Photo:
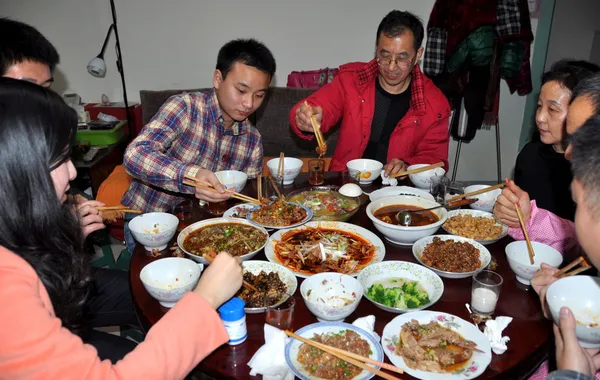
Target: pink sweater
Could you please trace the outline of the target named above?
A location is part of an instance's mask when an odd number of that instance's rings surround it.
[[[47,292],[33,268],[19,256],[0,245],[0,326],[0,379],[174,379],[183,378],[205,357],[228,340],[228,335],[218,315],[208,302],[196,293],[188,292],[149,332],[145,340],[133,351],[115,365],[108,360],[100,361],[93,346],[84,344],[80,338],[61,326],[61,321],[56,317]]]

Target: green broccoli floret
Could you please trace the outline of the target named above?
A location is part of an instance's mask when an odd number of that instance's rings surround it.
[[[406,294],[405,296],[407,309],[408,308],[411,309],[418,308],[421,304],[420,300],[415,296],[414,295]]]
[[[421,290],[417,292],[416,296],[419,300],[421,305],[428,304],[430,301],[427,291]]]
[[[367,294],[370,298],[380,303],[384,303],[385,297],[385,291],[384,287],[380,284],[375,284],[368,288]]]
[[[404,283],[402,287],[403,291],[408,294],[412,294],[416,292],[416,288],[417,282],[413,281],[408,281]]]
[[[407,307],[405,294],[401,294],[399,298],[396,301],[395,305],[392,305],[397,308],[406,309]]]

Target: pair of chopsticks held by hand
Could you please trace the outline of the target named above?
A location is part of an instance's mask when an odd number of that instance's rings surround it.
[[[189,186],[196,188],[212,191],[218,193],[218,191],[213,187],[209,185],[198,182],[195,177],[185,176],[186,180],[183,181],[183,183]],[[234,191],[229,191],[231,197],[241,200],[245,202],[252,203],[259,205],[262,205],[263,203],[257,199]]]
[[[211,252],[209,253],[205,253],[201,256],[211,264],[216,256],[216,254],[215,252]],[[255,292],[258,292],[258,289],[251,284],[244,280],[242,285],[246,288]]]
[[[370,372],[385,379],[392,380],[398,380],[398,378],[387,373],[367,365],[367,363],[398,373],[403,374],[403,370],[392,365],[385,363],[350,352],[305,338],[290,331],[285,331],[286,335],[318,349],[326,352],[346,362],[354,365],[362,369]]]
[[[318,146],[315,151],[319,154],[319,159],[326,154],[327,150],[327,146],[324,137],[322,133],[320,124],[317,120],[314,114],[310,119]],[[304,104],[308,107],[311,107],[305,100]]]
[[[126,206],[118,205],[120,206],[107,206],[97,207],[96,209],[102,212],[102,216],[104,221],[109,222],[113,222],[118,219],[123,218],[125,213],[131,213],[140,214],[143,212],[139,210],[131,209]]]
[[[592,266],[588,263],[586,259],[580,256],[580,257],[569,264],[554,274],[554,277],[558,278],[562,278],[572,276],[578,274],[591,268]],[[581,263],[581,267],[575,269],[570,272],[569,271],[575,267]]]
[[[518,201],[514,203],[517,214],[521,228],[523,232],[526,242],[528,250],[530,262],[532,266],[534,263],[534,259],[535,253],[529,237],[523,215]],[[509,186],[509,182],[508,178],[505,178],[505,183],[508,188]]]

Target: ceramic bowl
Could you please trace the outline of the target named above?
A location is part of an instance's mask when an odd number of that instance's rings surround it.
[[[240,171],[232,170],[226,170],[224,171],[219,171],[214,173],[217,178],[221,183],[224,186],[228,189],[233,189],[237,192],[242,191],[246,184],[248,177],[246,173]]]
[[[446,173],[445,169],[441,168],[435,168],[426,171],[409,175],[410,181],[418,188],[422,189],[429,190],[431,182],[430,177],[437,175],[442,177]],[[411,170],[421,168],[431,164],[416,164],[408,167],[407,170]]]
[[[178,300],[182,298],[186,292],[194,289],[199,280],[200,275],[204,267],[204,265],[185,258],[168,257],[160,259],[152,262],[143,267],[140,273],[140,278],[145,288],[152,297],[159,301],[162,306],[170,308],[174,306]]]
[[[533,266],[530,262],[526,241],[516,241],[507,245],[505,249],[509,266],[515,274],[518,281],[526,285],[529,285],[536,272],[540,269],[541,263],[545,263],[553,267],[559,267],[563,260],[563,257],[559,251],[545,244],[537,242],[531,242],[535,253]]]
[[[284,171],[283,184],[288,185],[292,184],[301,171],[303,165],[303,161],[299,159],[290,157],[284,157]],[[272,176],[275,177],[278,175],[278,171],[280,159],[275,157],[267,162],[267,166]]]
[[[343,321],[346,317],[355,311],[363,295],[363,286],[353,277],[348,275],[336,273],[320,273],[309,277],[303,281],[300,288],[301,294],[308,309],[322,322],[326,321],[337,322]]]
[[[368,184],[372,183],[375,179],[379,177],[381,173],[383,168],[383,164],[378,161],[370,159],[355,159],[350,161],[346,164],[348,171],[351,177],[356,178],[359,171],[360,173],[359,184]]]
[[[147,251],[159,250],[164,250],[167,246],[169,242],[175,235],[179,220],[175,215],[161,212],[154,212],[142,214],[132,219],[129,223],[129,227],[135,239],[144,246]]]
[[[485,193],[473,196],[466,198],[477,198],[478,201],[470,205],[471,208],[477,210],[489,212],[492,212],[497,198],[501,194],[502,190],[500,189],[496,189]],[[491,187],[488,185],[473,185],[465,187],[464,192],[467,193],[477,191],[486,188]]]

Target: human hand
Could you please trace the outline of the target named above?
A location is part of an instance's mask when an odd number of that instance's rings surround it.
[[[312,127],[311,117],[314,116],[318,124],[321,125],[323,113],[322,107],[316,107],[310,106],[307,102],[303,102],[296,110],[296,124],[299,130],[306,132],[314,132],[313,125]]]
[[[516,228],[520,227],[518,215],[514,204],[518,202],[523,215],[524,223],[529,221],[531,214],[531,208],[529,194],[517,186],[513,181],[509,181],[508,186],[503,189],[501,194],[497,199],[493,211],[494,214],[498,220],[512,228]]]
[[[88,200],[83,197],[80,199],[75,196],[72,201],[80,203],[74,203],[74,206],[78,214],[80,224],[84,237],[85,238],[95,231],[105,228],[103,220],[102,212],[96,208],[104,206],[104,203],[94,200]]]
[[[583,349],[579,344],[575,331],[576,323],[575,318],[570,309],[566,307],[562,307],[560,311],[560,317],[559,326],[554,325],[557,367],[560,369],[575,371],[592,377],[597,371],[600,366],[600,349]]]
[[[406,165],[402,160],[395,158],[393,158],[390,162],[383,167],[384,172],[387,177],[390,177],[390,175],[394,175],[406,169]]]
[[[242,273],[241,258],[232,256],[228,253],[221,251],[213,260],[206,270],[204,270],[194,291],[205,299],[216,309],[225,302],[235,295],[242,285],[243,277]]]
[[[226,200],[230,198],[230,194],[227,190],[219,181],[213,172],[209,170],[204,169],[200,169],[195,177],[197,182],[211,185],[217,192],[210,190],[195,188],[195,194],[196,198],[210,202],[220,202]]]
[[[545,263],[542,263],[540,268],[531,280],[531,284],[534,290],[539,296],[542,307],[543,313],[546,318],[551,319],[552,317],[548,309],[546,301],[546,294],[548,286],[558,279],[554,275],[560,270]]]

